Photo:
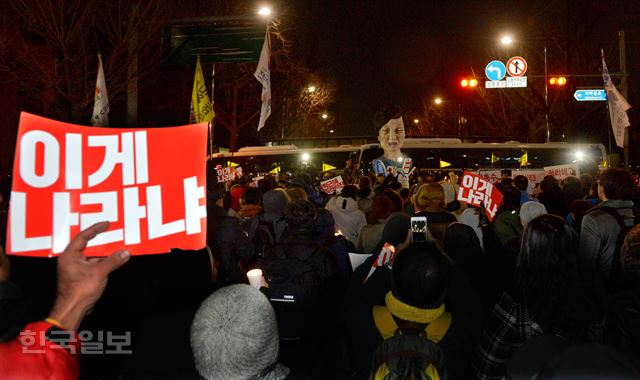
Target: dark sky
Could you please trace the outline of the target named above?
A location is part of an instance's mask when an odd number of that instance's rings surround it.
[[[578,73],[599,73],[599,48],[604,48],[612,72],[618,70],[617,31],[624,28],[627,35],[627,57],[629,69],[638,74],[640,45],[639,38],[640,1],[457,1],[435,2],[431,1],[373,0],[348,1],[332,0],[319,1],[304,0],[292,2],[297,31],[292,39],[296,48],[304,54],[310,66],[326,78],[333,78],[337,83],[336,104],[329,110],[336,115],[336,128],[341,135],[370,134],[371,116],[378,106],[394,101],[412,112],[418,112],[423,99],[439,95],[449,99],[464,96],[458,87],[458,80],[474,69],[482,84],[485,65],[493,58],[509,58],[497,48],[498,36],[505,31],[531,39],[525,48],[542,58],[543,37],[548,40],[549,69],[557,65],[559,71]],[[544,73],[540,65],[532,67],[533,57],[529,66],[529,73]]]

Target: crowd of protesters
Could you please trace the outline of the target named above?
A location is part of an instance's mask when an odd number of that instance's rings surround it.
[[[597,176],[565,177],[561,182],[548,175],[531,194],[526,176],[506,177],[494,184],[505,198],[492,222],[483,211],[455,200],[461,173],[414,171],[407,190],[392,176],[368,176],[350,167],[346,185],[339,194],[324,194],[318,185],[323,176],[308,172],[290,176],[267,176],[254,183],[243,177],[231,184],[211,183],[207,193],[207,250],[134,258],[124,251],[101,260],[85,258],[81,253],[88,240],[108,227],[101,223],[78,235],[56,261],[0,256],[0,360],[0,378],[39,377],[60,378],[203,378],[210,379],[379,378],[380,352],[390,348],[382,344],[410,330],[427,339],[440,378],[463,379],[531,378],[537,375],[561,378],[566,373],[616,378],[640,378],[640,244],[640,192],[637,179],[623,169],[607,169]],[[50,338],[53,333],[70,330],[71,339],[83,331],[130,331],[131,354],[125,355],[79,355],[81,339],[65,344]],[[411,216],[427,217],[428,240],[412,243]],[[29,347],[42,353],[25,354],[24,331],[45,335]],[[248,285],[247,271],[261,268],[263,277],[260,289]],[[350,254],[371,254],[361,265],[352,268]],[[384,261],[385,243],[396,248],[391,260]]]

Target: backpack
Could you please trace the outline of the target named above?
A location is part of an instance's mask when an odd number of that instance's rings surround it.
[[[633,225],[629,226],[626,225],[623,217],[617,212],[615,207],[603,206],[601,207],[594,208],[586,212],[585,216],[593,211],[600,210],[608,214],[613,217],[621,228],[617,238],[611,266],[610,278],[616,278],[620,271],[620,255],[622,246],[627,235],[634,226],[640,223],[640,210],[634,206],[632,207],[634,222],[633,220]]]
[[[300,260],[294,254],[288,255],[282,245],[275,245],[266,259],[263,266],[266,279],[269,284],[270,300],[276,314],[281,339],[300,339],[304,334],[304,325],[309,324],[309,318],[314,317],[314,310],[320,306],[320,299],[322,292],[322,282],[315,265],[315,260],[324,258],[318,253],[319,245],[314,253],[308,260]]]
[[[433,380],[448,379],[448,374],[445,355],[437,343],[443,338],[451,324],[451,313],[445,313],[439,318],[428,324],[419,324],[400,320],[392,315],[385,306],[374,306],[373,313],[376,327],[385,340],[378,346],[374,355],[372,380]]]
[[[284,219],[280,219],[270,222],[263,220],[261,215],[245,220],[244,223],[243,228],[247,233],[254,246],[254,258],[263,258],[268,251],[278,242],[276,229],[277,223]]]

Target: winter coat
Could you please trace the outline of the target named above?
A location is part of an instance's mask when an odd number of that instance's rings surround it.
[[[244,283],[246,265],[254,259],[254,248],[249,238],[245,233],[238,218],[227,216],[218,216],[209,218],[207,238],[208,244],[215,256],[220,261],[218,277],[222,284]]]
[[[357,244],[359,233],[362,227],[367,224],[365,214],[359,209],[356,201],[352,198],[345,198],[341,196],[337,196],[330,199],[325,208],[331,212],[334,217],[336,230],[340,230],[347,240],[351,241],[354,245]]]
[[[385,226],[386,220],[378,220],[378,223],[374,224],[368,224],[362,227],[358,237],[358,241],[356,247],[358,252],[368,254],[373,253],[379,243]]]
[[[581,267],[584,273],[588,278],[596,269],[605,281],[609,279],[611,271],[614,253],[621,228],[613,216],[599,209],[606,206],[613,208],[622,216],[627,226],[633,226],[633,202],[629,200],[607,200],[594,207],[587,213],[583,216],[580,235],[580,251]]]

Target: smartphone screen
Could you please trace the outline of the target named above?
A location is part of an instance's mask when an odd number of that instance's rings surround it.
[[[412,217],[411,220],[412,242],[427,241],[427,221],[426,217],[422,216],[423,217]]]

